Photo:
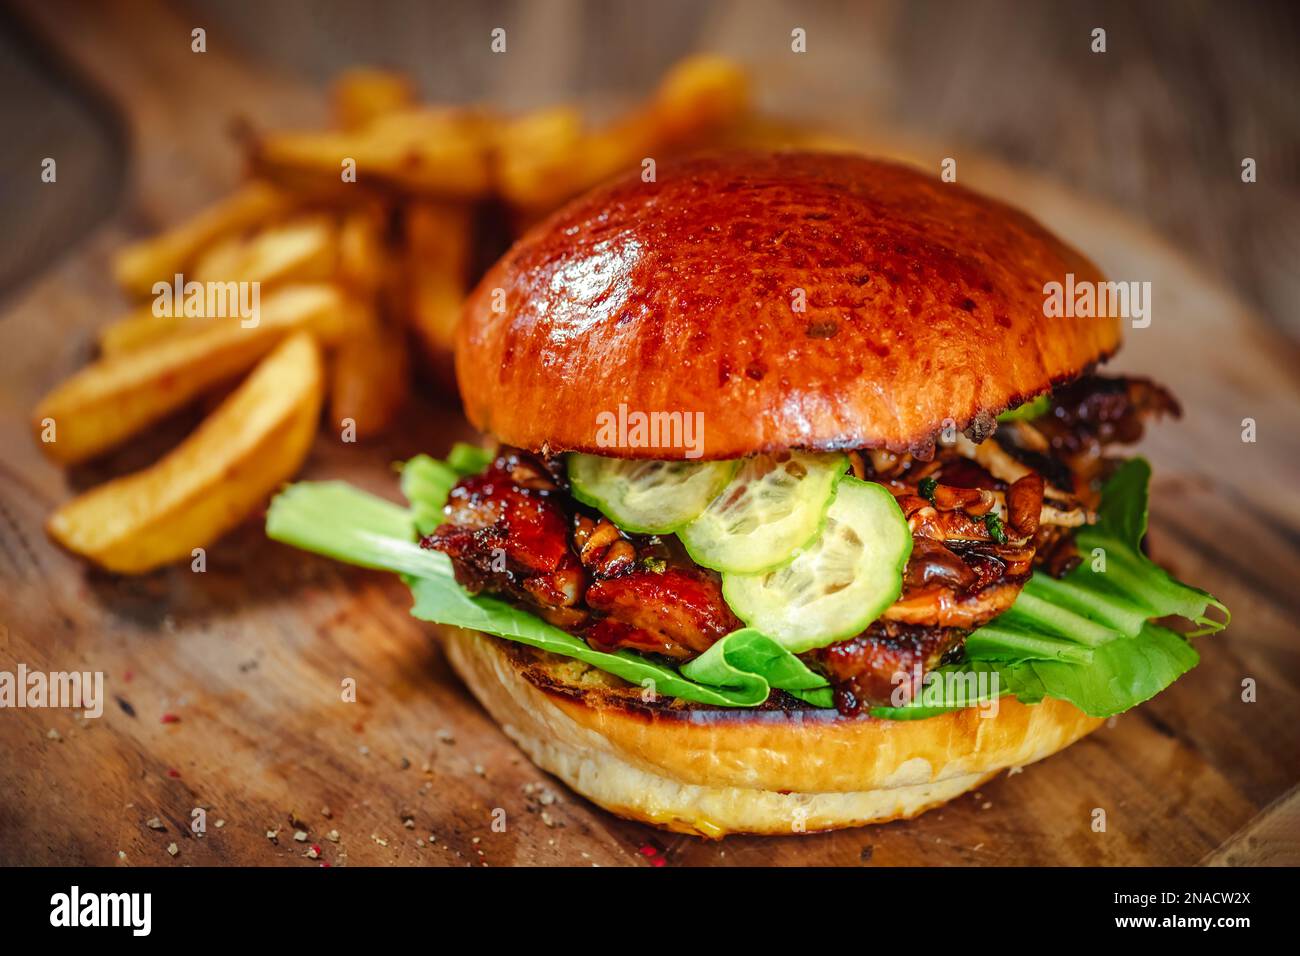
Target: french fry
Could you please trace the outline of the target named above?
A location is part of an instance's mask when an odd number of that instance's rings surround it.
[[[335,82],[332,91],[333,111],[339,126],[345,130],[354,130],[362,128],[378,117],[411,107],[415,102],[415,91],[408,76],[391,71],[369,68],[355,68],[344,71]]]
[[[152,304],[138,307],[127,314],[103,327],[98,334],[98,342],[101,354],[105,356],[115,355],[139,349],[162,340],[186,328],[188,320],[179,315],[167,316],[154,316]]]
[[[439,203],[411,204],[406,210],[405,229],[406,237],[407,315],[411,325],[439,375],[450,379],[456,329],[467,290],[467,277],[471,248],[472,210],[463,205]]]
[[[501,122],[495,130],[495,151],[498,189],[507,200],[517,205],[532,208],[557,206],[574,188],[572,166],[584,142],[585,133],[581,113],[572,105],[542,109]]]
[[[371,438],[383,433],[392,423],[407,398],[409,368],[406,344],[400,332],[381,320],[371,302],[353,302],[355,321],[336,347],[330,378],[330,421],[333,428],[341,428],[350,419],[359,439]]]
[[[643,160],[713,133],[735,122],[747,108],[748,84],[744,71],[733,62],[717,56],[695,56],[678,63],[663,77],[656,92],[646,104],[611,124],[590,134],[581,146],[581,160],[572,167],[577,193],[622,172],[636,168]]]
[[[633,169],[644,160],[726,128],[743,116],[748,104],[748,81],[744,70],[729,59],[713,56],[694,56],[679,63],[666,74],[651,100],[608,126],[587,133],[577,129],[572,110],[547,110],[500,125],[495,141],[499,189],[506,200],[524,213],[523,219],[534,218],[617,173]]]
[[[48,456],[63,463],[81,462],[107,450],[250,367],[288,335],[301,330],[311,331],[325,344],[337,343],[347,327],[348,318],[344,296],[330,284],[287,286],[268,294],[260,304],[258,325],[245,329],[237,318],[190,320],[212,324],[192,334],[179,334],[139,349],[105,358],[80,370],[44,398],[34,412],[33,423],[38,440],[52,422],[54,440],[41,444]]]
[[[254,144],[250,162],[260,175],[294,189],[312,194],[337,196],[357,185],[393,189],[427,197],[474,199],[486,195],[491,185],[487,127],[482,116],[463,110],[409,109],[377,117],[359,130],[343,131],[269,133]],[[346,180],[349,159],[355,166],[355,183]]]
[[[293,206],[293,198],[266,183],[254,181],[245,185],[238,191],[204,210],[186,222],[152,238],[131,244],[116,254],[113,265],[116,281],[130,295],[140,298],[148,296],[157,281],[171,282],[176,274],[183,272],[202,249],[223,236],[268,222],[288,212]]]
[[[381,285],[391,257],[385,243],[387,210],[377,203],[349,210],[343,217],[338,236],[337,279],[350,291],[362,298],[372,297]]]
[[[321,213],[291,219],[268,226],[256,232],[226,236],[197,258],[186,278],[199,282],[220,281],[257,282],[264,286],[291,281],[310,281],[328,279],[334,271],[337,247],[337,226],[334,217]]]
[[[149,468],[98,487],[56,510],[47,521],[47,532],[62,546],[112,571],[127,574],[142,573],[172,561],[191,558],[193,549],[205,547],[242,521],[283,482],[298,470],[315,435],[323,391],[323,371],[319,347],[308,333],[298,333],[287,339],[262,361],[245,382],[181,444]]]
[[[744,69],[729,59],[714,55],[696,55],[679,62],[665,74],[650,105],[658,135],[670,143],[680,142],[726,126],[736,121],[747,111],[749,102],[749,81]]]
[[[199,317],[186,317],[180,314],[155,316],[151,304],[133,310],[125,316],[108,324],[100,332],[98,338],[101,355],[107,358],[138,350],[181,334],[191,334],[212,329],[214,325],[226,321],[234,321],[234,316],[213,318]],[[274,304],[277,300],[268,296],[268,302]]]
[[[342,262],[344,233],[330,216],[315,214],[277,224],[250,236],[228,236],[199,257],[187,278],[199,282],[256,281],[266,290],[281,284],[328,279],[337,272],[344,279]],[[98,338],[101,354],[111,356],[138,349],[182,332],[192,332],[211,326],[210,320],[191,320],[180,315],[155,316],[151,304],[141,306],[101,329]]]

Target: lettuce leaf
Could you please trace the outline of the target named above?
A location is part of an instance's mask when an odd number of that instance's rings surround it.
[[[1031,695],[1036,699],[1048,696],[1069,701],[1091,716],[1108,717],[1128,709],[1153,697],[1197,664],[1199,656],[1182,634],[1148,622],[1136,636],[1120,638],[1096,650],[1093,660],[1086,666],[1073,665],[1062,661],[1031,661],[1023,664],[1010,674],[1012,692],[1023,698]]]
[[[493,453],[486,449],[464,443],[455,443],[445,462],[426,455],[418,455],[396,467],[401,475],[401,490],[410,504],[415,525],[420,535],[430,534],[443,520],[442,510],[451,489],[461,478],[483,472],[492,461]]]
[[[443,522],[443,506],[452,488],[463,476],[449,464],[426,455],[418,455],[400,466],[401,489],[410,504],[411,511],[410,516],[418,533],[422,536],[430,534]]]
[[[1084,560],[1067,579],[1089,595],[1086,610],[1097,621],[1124,630],[1125,618],[1113,616],[1118,612],[1143,613],[1148,618],[1175,616],[1185,617],[1197,626],[1186,635],[1192,637],[1212,634],[1225,628],[1232,618],[1227,607],[1205,591],[1179,582],[1143,554],[1140,547],[1148,525],[1148,493],[1151,471],[1146,459],[1136,458],[1124,463],[1105,486],[1096,524],[1080,529],[1075,538]],[[1211,607],[1222,614],[1222,620],[1208,615]]]
[[[1045,414],[1051,409],[1052,398],[1049,392],[1038,396],[1016,407],[1003,412],[998,415],[998,421],[1003,422],[1022,420],[1031,420]]]
[[[1185,639],[1223,630],[1231,618],[1227,607],[1206,592],[1179,582],[1141,553],[1141,543],[1147,530],[1150,465],[1142,458],[1126,461],[1105,485],[1097,522],[1075,535],[1084,562],[1061,581],[1036,572],[1009,611],[967,637],[965,662],[950,666],[963,670],[995,672],[1002,690],[1030,703],[1048,696],[1068,700],[1092,716],[1112,716],[1151,698],[1196,664],[1198,656]],[[894,719],[918,719],[965,706],[964,698],[951,692],[947,699],[933,695],[896,707],[873,708],[872,715]],[[1152,624],[1151,620],[1182,616],[1194,625],[1186,635]]]
[[[415,540],[411,514],[407,509],[342,482],[323,481],[292,484],[273,499],[268,510],[266,533],[272,539],[349,564],[411,576],[440,575],[451,571],[440,559],[446,556],[420,548]]]
[[[458,442],[453,445],[446,459],[446,464],[463,477],[482,473],[494,459],[494,451],[482,447],[462,442]]]
[[[731,633],[679,671],[630,651],[608,653],[595,650],[577,637],[503,601],[483,596],[471,596],[456,582],[449,558],[440,552],[421,548],[415,540],[417,523],[431,521],[451,485],[445,481],[447,465],[422,455],[402,470],[403,489],[413,496],[410,510],[340,482],[304,482],[290,486],[271,502],[265,530],[272,539],[356,565],[400,574],[415,597],[411,613],[423,620],[480,631],[586,663],[658,694],[718,706],[753,707],[766,701],[773,687],[783,689],[817,707],[831,707],[831,691],[825,679],[811,671],[799,659],[771,639],[748,628]]]
[[[944,665],[925,674],[923,686],[913,699],[901,706],[872,708],[870,712],[873,717],[897,720],[916,720],[940,715],[954,710],[987,705],[1010,692],[1006,674],[1015,666],[983,661],[967,661],[957,664]]]
[[[1077,664],[1061,660],[1027,660],[1016,663],[974,660],[938,669],[946,671],[996,674],[997,693],[1014,696],[1023,703],[1037,703],[1047,696],[1069,701],[1090,716],[1105,718],[1118,714],[1155,696],[1196,665],[1200,656],[1182,635],[1163,627],[1148,623],[1134,637],[1122,637],[1095,650],[1089,663]],[[922,694],[902,707],[880,707],[871,709],[872,716],[897,720],[923,719],[966,707],[987,704],[994,693],[963,694],[959,683],[955,692],[945,684],[935,681],[936,694]],[[991,675],[987,687],[993,687]]]
[[[825,678],[809,669],[799,658],[770,638],[751,628],[744,628],[733,632],[714,644],[704,654],[680,667],[682,674],[703,684],[718,686],[741,686],[757,677],[816,707],[828,708],[833,706],[833,694]]]

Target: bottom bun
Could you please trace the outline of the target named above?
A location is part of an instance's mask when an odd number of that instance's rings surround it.
[[[596,804],[616,814],[675,831],[717,838],[730,833],[785,834],[820,831],[909,818],[971,790],[1003,769],[1029,764],[1063,749],[1101,725],[1070,704],[1053,698],[1031,706],[1004,697],[995,716],[983,716],[977,707],[916,721],[888,721],[805,707],[718,708],[665,699],[647,701],[648,693],[581,663],[466,630],[442,627],[445,649],[452,666],[503,730],[538,765]]]

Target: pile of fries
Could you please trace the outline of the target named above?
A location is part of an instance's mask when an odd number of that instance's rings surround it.
[[[34,412],[34,431],[49,457],[68,466],[92,459],[142,435],[172,413],[233,389],[188,438],[149,468],[102,485],[58,508],[46,529],[61,545],[116,573],[141,573],[174,561],[193,561],[212,541],[250,516],[302,465],[328,407],[324,433],[345,442],[374,437],[392,425],[410,390],[408,336],[418,343],[436,380],[449,387],[453,334],[477,264],[503,250],[486,248],[485,217],[495,216],[507,238],[598,182],[679,150],[718,143],[747,115],[749,82],[740,67],[722,58],[699,55],[674,66],[648,101],[608,125],[593,128],[568,104],[510,118],[487,110],[420,105],[407,78],[383,70],[354,70],[341,76],[333,92],[335,128],[308,132],[271,132],[247,137],[249,179],[239,190],[181,225],[121,250],[114,262],[115,278],[137,307],[99,332],[100,357],[47,394]],[[192,301],[190,287],[208,291]]]

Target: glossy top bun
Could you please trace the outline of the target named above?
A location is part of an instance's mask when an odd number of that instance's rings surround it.
[[[636,174],[596,189],[532,229],[490,270],[468,301],[457,344],[457,373],[467,413],[473,424],[512,445],[553,452],[579,450],[620,457],[693,458],[667,426],[635,432],[636,414],[681,412],[703,426],[703,458],[717,459],[788,448],[886,447],[892,450],[923,450],[948,421],[983,438],[996,414],[1109,356],[1120,344],[1117,318],[1044,318],[1044,284],[1102,280],[1095,266],[1022,212],[904,166],[844,154],[726,153],[661,164],[653,183]]]

